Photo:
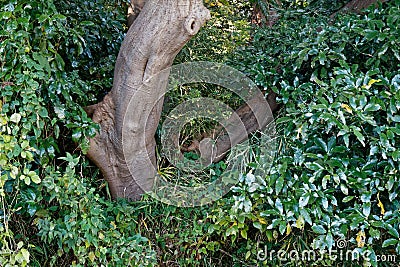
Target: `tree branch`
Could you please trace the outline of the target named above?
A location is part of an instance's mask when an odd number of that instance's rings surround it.
[[[353,12],[355,13],[359,13],[372,5],[378,6],[376,5],[380,2],[383,3],[388,1],[390,0],[353,0],[349,2],[343,7],[341,9],[334,13],[330,16],[330,19],[334,19],[339,13],[349,13]]]
[[[189,146],[180,148],[182,152],[198,151],[203,150],[202,153],[206,153],[213,150],[211,149],[202,149],[201,146],[202,141],[211,138],[215,140],[216,152],[215,156],[209,154],[203,157],[212,159],[213,162],[217,162],[223,159],[225,155],[230,149],[233,146],[241,142],[247,138],[249,134],[253,133],[258,130],[262,129],[272,121],[272,117],[265,118],[265,119],[260,125],[257,120],[257,116],[253,112],[259,112],[259,110],[253,110],[246,104],[244,104],[235,111],[235,113],[223,124],[228,125],[235,124],[237,116],[239,117],[246,130],[246,133],[239,132],[240,136],[236,136],[236,144],[231,144],[231,141],[225,130],[220,126],[218,126],[207,133],[202,134],[198,139],[192,141],[192,142]],[[277,94],[271,91],[266,98],[272,112],[276,111],[280,108],[276,101]],[[263,106],[257,103],[262,103],[266,100],[260,99],[260,96],[257,96],[248,101],[252,103],[252,107]],[[233,128],[238,128],[237,126],[233,126]]]

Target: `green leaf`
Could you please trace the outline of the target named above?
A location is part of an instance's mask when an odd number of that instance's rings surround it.
[[[400,161],[400,150],[396,150],[392,152],[392,157],[394,161]]]
[[[277,124],[281,124],[289,122],[293,122],[293,118],[289,117],[282,117],[277,119],[276,119],[275,123]]]
[[[51,72],[51,68],[49,63],[46,57],[45,58],[42,54],[35,52],[33,53],[33,57],[40,65],[42,67],[50,74]]]
[[[398,232],[392,225],[388,224],[387,227],[389,235],[390,234],[398,239],[399,238],[399,234]]]
[[[42,107],[41,109],[40,107],[38,114],[43,118],[48,118],[48,113],[46,109],[47,108]]]
[[[321,201],[322,201],[323,208],[326,210],[327,210],[329,206],[328,199],[324,197]]]
[[[349,142],[350,144],[349,139],[349,134],[345,134],[344,136],[343,134],[343,137],[346,147],[349,148]]]
[[[10,121],[15,123],[17,124],[19,123],[21,119],[21,115],[19,113],[15,113],[11,115],[10,120]]]
[[[31,184],[31,180],[29,176],[24,176],[24,178],[23,179],[26,185],[30,185]]]
[[[94,26],[95,24],[91,21],[82,21],[80,24],[83,26]]]
[[[4,12],[1,12],[0,14],[2,19],[6,20],[10,18],[11,18],[12,14],[12,12],[8,11]]]
[[[369,259],[368,257],[370,263],[371,263],[373,267],[377,267],[377,261],[378,263],[376,255],[373,249],[369,249],[368,252],[370,252],[369,257]]]
[[[363,206],[363,214],[368,218],[370,214],[371,210],[371,204],[369,201],[368,203],[364,203]]]
[[[44,14],[43,14],[38,18],[38,22],[41,23],[43,23],[45,21],[49,18],[48,15]]]
[[[41,181],[40,177],[39,176],[35,174],[36,175],[31,176],[32,183],[33,181],[35,184],[39,184]]]
[[[262,228],[262,226],[260,222],[256,221],[254,221],[253,224],[253,226],[257,229],[261,230]]]
[[[318,234],[325,234],[326,232],[326,231],[323,226],[319,225],[314,225],[311,227],[314,232]]]
[[[359,130],[354,128],[353,131],[353,132],[362,145],[365,147],[365,138],[361,133]]]
[[[312,220],[307,210],[305,209],[298,209],[300,210],[300,214],[303,216],[305,221],[310,225],[312,225]]]
[[[30,261],[30,255],[28,251],[29,250],[27,250],[23,248],[22,250],[21,248],[21,251],[22,255],[26,262],[27,263],[31,262]]]
[[[324,152],[328,152],[328,147],[324,140],[323,140],[320,138],[316,138],[314,141]]]
[[[64,15],[60,14],[55,14],[52,18],[55,20],[59,20],[63,21],[67,19],[66,18]]]
[[[72,139],[74,142],[78,142],[82,135],[82,133],[78,128],[76,131],[75,129],[72,135]]]
[[[92,263],[93,261],[94,263],[95,257],[96,259],[94,252],[90,251],[92,252],[89,252],[88,257]]]
[[[277,180],[275,186],[275,191],[277,195],[280,193],[283,187],[284,183],[284,176],[282,175],[280,175]]]
[[[55,56],[55,61],[57,65],[57,68],[62,71],[63,69],[64,71],[65,63],[62,57],[57,53]]]
[[[369,233],[371,237],[377,239],[377,241],[380,237],[380,231],[376,229],[370,228],[369,231]]]
[[[368,104],[365,106],[364,111],[370,112],[374,112],[379,110],[381,108],[380,105],[376,104],[369,103],[371,104]]]
[[[348,188],[345,184],[341,183],[340,186],[340,188],[343,194],[348,195]]]
[[[379,34],[379,31],[375,30],[366,29],[364,33],[366,39],[369,40],[376,39]]]
[[[300,197],[299,202],[299,206],[300,208],[304,207],[308,204],[310,197],[309,195],[305,195],[305,196]]]
[[[345,199],[344,197],[342,201],[345,203],[349,202],[350,201],[355,197],[353,196],[346,196]]]
[[[333,237],[331,233],[329,232],[326,237],[326,241],[328,248],[328,250],[331,250],[332,249],[335,242]]]
[[[283,214],[284,210],[283,211],[283,206],[281,200],[278,198],[277,198],[275,203],[275,207],[278,209],[281,214]]]
[[[240,232],[241,236],[245,239],[247,239],[247,230],[242,229]]]
[[[326,58],[326,54],[323,52],[321,50],[318,56],[318,59],[321,65],[325,65]]]
[[[392,239],[388,239],[383,242],[382,245],[383,248],[394,245],[396,245],[399,241],[396,239],[390,238]]]

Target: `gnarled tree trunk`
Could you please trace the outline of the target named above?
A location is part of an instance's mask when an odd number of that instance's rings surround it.
[[[144,82],[157,73],[171,66],[176,55],[192,36],[196,34],[200,28],[210,16],[209,12],[203,5],[202,0],[150,0],[145,3],[143,8],[131,26],[120,49],[115,68],[113,88],[102,102],[88,109],[92,116],[93,121],[99,124],[101,128],[100,132],[90,140],[90,148],[88,156],[100,169],[105,178],[108,182],[111,193],[114,198],[138,199],[143,192],[151,189],[155,170],[154,166],[149,166],[148,162],[155,164],[156,160],[155,151],[155,135],[161,112],[163,100],[157,98],[166,86],[166,77],[161,77],[147,84]],[[133,150],[129,152],[134,156],[128,161],[125,157],[122,142],[123,130],[129,133],[126,146]],[[135,108],[135,113],[126,114],[130,100]],[[129,116],[130,120],[126,121],[125,116]],[[149,118],[143,114],[150,114]]]

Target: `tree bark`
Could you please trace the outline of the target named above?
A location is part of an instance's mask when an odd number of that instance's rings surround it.
[[[156,160],[155,151],[155,132],[157,128],[164,99],[157,98],[166,87],[167,77],[163,76],[146,84],[149,78],[172,65],[174,58],[181,49],[210,17],[210,13],[204,6],[201,0],[148,0],[130,28],[121,47],[115,67],[113,88],[99,104],[92,106],[87,109],[92,115],[92,120],[100,125],[100,132],[90,140],[90,148],[87,156],[99,167],[109,186],[113,198],[124,198],[135,200],[139,198],[143,192],[151,189],[156,168],[148,163],[155,165]],[[124,145],[131,149],[130,154],[133,158],[125,159],[122,141],[124,132],[130,134]],[[126,114],[129,104],[133,105],[137,112]],[[142,114],[151,114],[148,118]],[[131,119],[127,121],[125,116]]]
[[[372,5],[377,5],[378,2],[384,3],[390,0],[353,0],[351,1],[350,1],[343,7],[338,11],[334,13],[329,17],[332,19],[334,19],[338,13],[348,13],[352,12],[359,13]]]
[[[270,1],[266,0],[263,0],[253,4],[252,23],[259,26],[273,27],[279,19],[279,15],[276,9],[271,5]],[[281,6],[282,4],[280,0],[276,0],[275,3],[276,5]]]

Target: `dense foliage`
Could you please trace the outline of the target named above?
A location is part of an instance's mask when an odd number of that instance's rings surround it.
[[[72,264],[77,266],[107,264],[111,262],[119,266],[137,265],[152,266],[155,260],[155,255],[146,238],[141,236],[129,222],[134,219],[122,220],[127,211],[119,212],[119,207],[99,196],[99,190],[103,185],[92,187],[98,172],[89,167],[87,161],[81,154],[87,150],[87,137],[95,135],[96,127],[87,116],[82,107],[96,100],[111,87],[113,66],[123,35],[125,22],[124,7],[121,2],[98,1],[87,3],[55,3],[47,1],[10,1],[1,7],[0,41],[1,65],[0,166],[1,170],[0,195],[2,206],[0,210],[1,266],[59,266]],[[79,149],[73,142],[81,143]]]
[[[295,235],[287,240],[286,247],[303,247],[294,239],[309,238],[303,231],[312,230],[315,235],[313,245],[320,249],[332,249],[338,237],[350,241],[347,248],[368,252],[372,265],[376,266],[377,255],[400,253],[399,234],[399,200],[400,111],[400,53],[398,24],[399,18],[399,1],[393,1],[382,9],[371,8],[366,14],[360,15],[351,14],[338,16],[334,22],[329,22],[323,17],[308,16],[307,12],[298,12],[294,16],[288,13],[271,29],[260,29],[256,31],[252,47],[246,47],[232,63],[253,78],[261,87],[270,88],[279,93],[281,103],[285,106],[276,122],[281,130],[281,150],[264,187],[248,199],[257,204],[254,208],[267,222],[260,231],[276,231],[283,237],[295,229]]]
[[[125,3],[118,1],[70,1],[66,2],[10,0],[0,7],[0,200],[0,266],[152,266],[163,263],[167,266],[347,266],[378,265],[378,255],[400,255],[399,227],[400,151],[400,33],[397,26],[400,22],[400,1],[395,0],[361,14],[340,14],[331,22],[327,17],[341,6],[341,1],[279,1],[282,5],[277,10],[280,18],[273,28],[251,28],[249,18],[252,7],[247,1],[205,1],[212,11],[213,19],[181,52],[176,61],[201,60],[225,61],[247,74],[266,92],[271,89],[279,93],[280,112],[277,116],[280,150],[268,177],[259,177],[252,175],[264,162],[254,162],[249,165],[249,173],[243,173],[236,188],[224,198],[210,206],[188,209],[165,206],[145,196],[140,202],[111,201],[108,190],[97,169],[83,156],[88,147],[87,138],[94,134],[97,128],[86,115],[82,107],[99,101],[112,85],[113,65],[126,29]],[[337,239],[347,240],[343,250],[355,250],[368,256],[357,261],[332,260],[328,256],[316,262],[281,261],[275,256],[264,261],[257,258],[260,249],[294,251],[337,249]],[[179,97],[210,95],[237,106],[235,98],[222,90],[211,91],[210,87],[186,88],[186,96],[172,95],[168,97],[173,104],[179,103]],[[212,166],[215,174],[223,168],[223,162]],[[174,178],[175,169],[161,169]]]

